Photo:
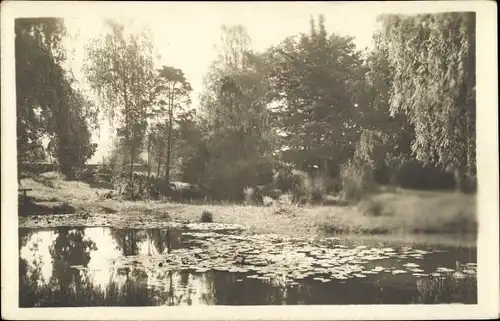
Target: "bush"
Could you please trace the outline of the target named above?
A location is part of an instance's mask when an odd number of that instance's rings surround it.
[[[386,216],[391,214],[384,204],[383,201],[372,199],[368,199],[360,202],[357,207],[359,211],[365,215],[370,216]]]
[[[113,186],[115,191],[117,195],[122,195],[125,199],[132,200],[141,200],[158,199],[159,195],[160,186],[158,181],[153,177],[148,177],[142,174],[134,173],[132,182],[127,173],[122,173],[121,175],[113,179]]]
[[[288,192],[292,189],[293,179],[293,170],[291,165],[281,164],[283,165],[277,165],[279,166],[273,176],[273,181],[277,188],[284,192]]]
[[[311,191],[311,187],[310,180],[308,176],[305,172],[298,170],[292,170],[292,189],[291,187],[292,194],[292,202],[297,203],[297,202],[304,203],[310,199]]]
[[[82,168],[75,169],[74,172],[74,176],[76,180],[88,183],[95,183],[97,180],[97,174],[92,168],[80,167]]]
[[[111,167],[107,165],[103,165],[98,168],[96,173],[98,181],[107,183],[111,183],[112,181],[113,173]]]
[[[244,204],[247,205],[262,205],[264,204],[263,197],[259,190],[256,188],[248,187],[246,188],[245,188],[243,192],[244,196]]]
[[[326,185],[323,179],[319,178],[312,181],[311,184],[310,199],[312,203],[321,203],[325,199],[326,191]]]
[[[425,167],[415,160],[404,160],[396,171],[396,176],[395,183],[402,188],[421,189],[451,189],[455,187],[455,179],[453,173],[447,173],[435,167],[429,166]]]
[[[373,181],[372,174],[372,169],[367,165],[357,163],[349,161],[342,166],[341,170],[342,192],[342,196],[345,200],[357,202],[365,195],[372,192],[375,186]]]
[[[213,222],[213,215],[210,211],[206,210],[204,210],[201,215],[200,221],[204,223],[209,223]]]
[[[242,159],[235,161],[223,163],[222,161],[213,162],[208,165],[208,170],[203,185],[209,189],[211,198],[215,200],[242,201],[245,196],[243,192],[246,186],[251,186],[264,185],[272,182],[272,167],[269,159],[264,158],[258,159]]]

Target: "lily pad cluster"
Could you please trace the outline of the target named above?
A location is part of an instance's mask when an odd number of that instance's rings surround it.
[[[180,229],[202,231],[217,231],[221,232],[242,231],[247,229],[243,226],[235,224],[211,223],[198,223],[166,220],[160,215],[152,215],[148,216],[140,215],[100,214],[69,214],[65,215],[35,215],[27,217],[19,217],[19,228],[50,228],[64,226],[101,227],[144,229]]]
[[[275,235],[241,235],[217,233],[213,231],[190,231],[183,234],[186,247],[174,250],[169,254],[155,257],[137,256],[122,257],[116,264],[122,266],[132,265],[136,267],[181,271],[189,271],[193,273],[204,273],[210,271],[219,271],[239,274],[239,279],[245,278],[293,286],[304,280],[326,283],[338,280],[342,283],[349,279],[363,279],[381,274],[393,277],[398,275],[418,277],[434,276],[438,273],[464,273],[445,267],[438,267],[436,271],[424,271],[425,256],[433,252],[407,247],[398,249],[390,248],[370,248],[366,246],[349,247],[344,245],[327,245],[315,244],[310,240],[291,238]],[[475,274],[474,265],[469,263],[465,273]]]

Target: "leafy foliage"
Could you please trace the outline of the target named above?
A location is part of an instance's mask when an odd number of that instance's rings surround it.
[[[282,140],[280,145],[284,159],[304,168],[315,165],[325,172],[329,162],[342,162],[351,155],[358,132],[355,123],[358,112],[354,106],[358,98],[364,76],[363,72],[361,54],[355,50],[353,38],[327,34],[322,16],[320,16],[317,29],[312,19],[310,33],[285,39],[281,44],[268,50],[268,59],[270,67],[269,75],[271,87],[268,97],[275,107],[273,108],[274,124],[279,130]]]
[[[15,27],[16,39],[15,43],[16,71],[17,136],[19,160],[40,160],[40,153],[46,153],[40,149],[42,138],[50,138],[51,145],[48,151],[57,157],[61,171],[68,176],[73,176],[73,167],[82,164],[93,155],[96,149],[96,145],[91,143],[91,130],[97,128],[96,107],[78,90],[73,87],[74,82],[72,76],[63,66],[66,61],[66,53],[62,45],[62,41],[66,33],[63,20],[54,18],[16,18]],[[33,153],[34,147],[38,147],[37,152]]]
[[[393,69],[390,102],[392,112],[403,112],[415,128],[415,138],[412,147],[417,159],[425,164],[435,164],[447,169],[457,169],[462,172],[475,173],[475,13],[442,13],[411,16],[389,15],[382,18],[382,38],[388,49],[388,59]]]
[[[204,159],[200,158],[192,158],[192,164],[204,169],[204,174],[200,178],[205,186],[209,186],[214,198],[241,199],[245,187],[268,182],[272,180],[272,154],[273,135],[269,122],[269,116],[264,99],[267,89],[267,80],[265,72],[265,66],[260,56],[248,50],[249,37],[241,26],[223,28],[222,38],[223,44],[219,57],[213,64],[205,79],[205,90],[200,98],[201,106],[205,123],[205,139],[199,145],[199,156],[203,155]]]
[[[132,178],[134,160],[142,144],[147,126],[147,114],[153,98],[153,58],[151,36],[145,31],[137,33],[129,33],[123,24],[112,21],[107,21],[107,32],[93,40],[86,48],[86,54],[85,73],[92,89],[97,93],[103,108],[110,120],[116,121],[119,126],[117,130],[117,136],[123,139],[124,147],[128,149],[129,162],[130,166],[129,174]]]

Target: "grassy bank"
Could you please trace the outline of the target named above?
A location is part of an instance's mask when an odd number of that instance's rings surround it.
[[[174,220],[199,221],[203,210],[212,213],[213,222],[237,224],[247,226],[252,233],[270,233],[301,237],[324,237],[337,236],[344,240],[355,243],[406,244],[420,244],[475,247],[477,229],[475,195],[462,195],[452,192],[426,192],[407,190],[393,190],[370,196],[355,206],[322,206],[300,207],[278,204],[266,207],[225,204],[210,205],[206,204],[179,204],[156,201],[147,202],[119,201],[100,197],[106,190],[91,187],[86,183],[62,180],[56,177],[43,180],[23,179],[22,184],[23,188],[31,188],[29,195],[36,204],[61,204],[72,207],[76,213],[116,213],[122,215],[138,215],[143,216],[159,214]]]

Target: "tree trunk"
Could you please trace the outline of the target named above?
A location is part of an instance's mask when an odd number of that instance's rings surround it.
[[[165,173],[166,181],[170,183],[170,176],[171,156],[172,138],[173,114],[174,95],[173,90],[172,90],[169,103],[170,103],[169,114],[168,134],[167,143],[167,150],[166,169]]]
[[[151,172],[151,147],[152,141],[151,134],[149,134],[148,141],[148,147],[147,151],[148,159],[148,173],[147,177],[150,178]]]
[[[123,96],[125,108],[125,144],[129,146],[124,146],[130,148],[130,152],[131,156],[129,177],[131,184],[133,184],[132,180],[133,178],[133,158],[132,143],[130,139],[130,114],[129,116],[130,109],[127,92],[127,84],[126,77],[124,74],[123,79]],[[126,163],[126,161],[123,162]]]
[[[162,158],[163,143],[160,140],[159,142],[158,152],[157,163],[157,179],[161,178],[160,177],[161,164]]]

